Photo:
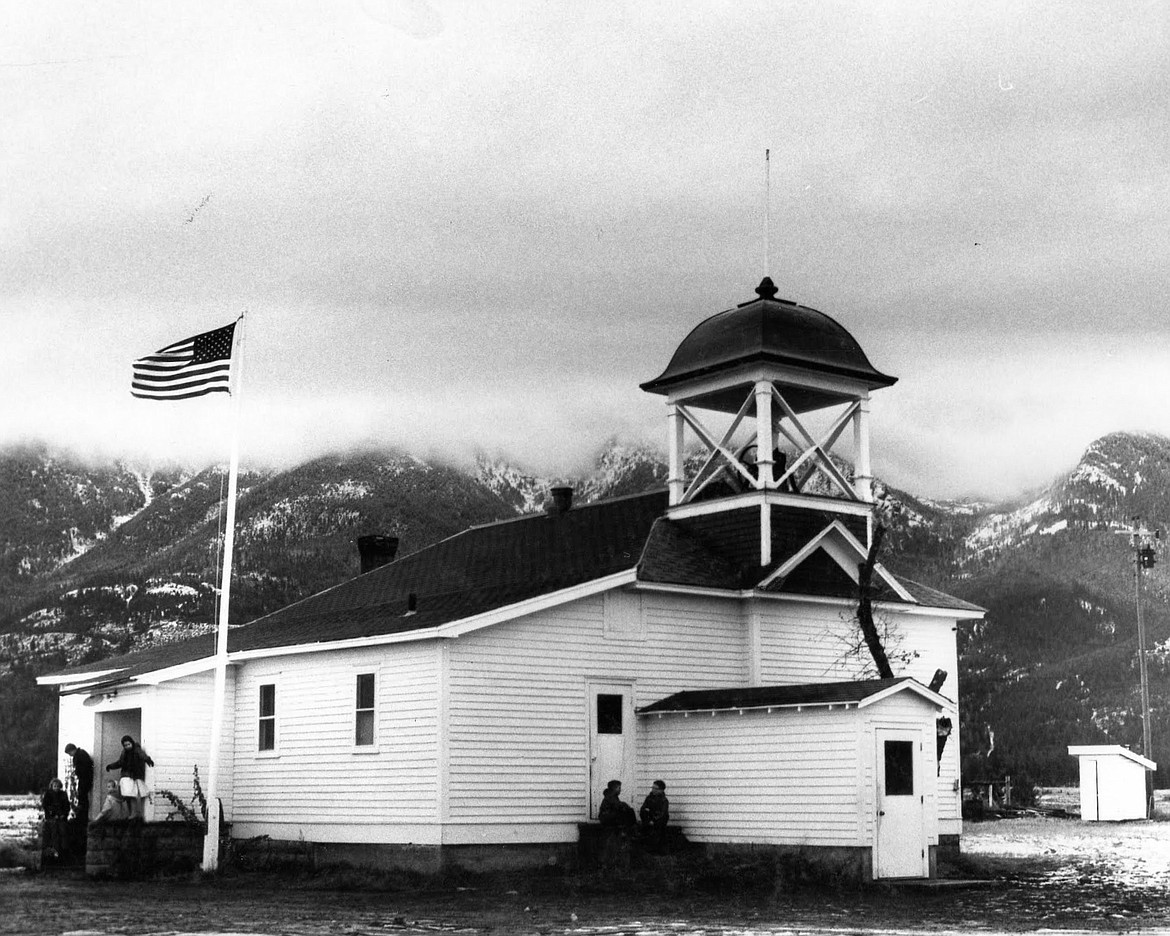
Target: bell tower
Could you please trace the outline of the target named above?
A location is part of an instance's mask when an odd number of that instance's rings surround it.
[[[766,276],[755,290],[757,298],[705,319],[680,343],[663,374],[641,385],[643,390],[665,396],[668,407],[669,517],[760,507],[760,566],[767,566],[771,560],[773,507],[815,509],[868,519],[872,503],[869,431],[870,392],[896,383],[896,378],[877,372],[851,334],[827,314],[776,297],[777,287]],[[848,427],[852,427],[854,476],[851,481],[829,455]],[[722,432],[711,428],[709,412],[732,417]],[[706,452],[699,463],[687,456],[693,437]],[[815,434],[807,424],[814,413],[829,425]]]

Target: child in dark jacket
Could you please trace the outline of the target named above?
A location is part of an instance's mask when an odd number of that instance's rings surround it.
[[[663,850],[666,842],[666,829],[669,818],[669,802],[665,794],[665,783],[661,780],[655,780],[650,792],[644,801],[640,810],[641,828],[649,847],[655,851]]]
[[[42,845],[49,857],[59,858],[65,850],[67,838],[67,822],[70,810],[70,802],[60,779],[54,778],[42,797],[42,807],[44,814]]]
[[[603,794],[603,800],[600,806],[598,816],[600,824],[604,826],[626,828],[634,826],[637,821],[632,807],[620,800],[621,784],[619,780],[610,780]]]

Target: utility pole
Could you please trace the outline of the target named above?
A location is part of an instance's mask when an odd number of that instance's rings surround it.
[[[1132,527],[1126,532],[1130,537],[1133,555],[1136,613],[1138,641],[1138,655],[1142,712],[1142,755],[1149,760],[1153,760],[1150,714],[1149,687],[1145,631],[1142,604],[1142,580],[1145,569],[1153,568],[1157,561],[1156,540],[1160,540],[1161,530],[1150,530],[1142,525],[1140,517],[1134,516]],[[1152,818],[1153,782],[1152,772],[1146,771],[1146,818]]]

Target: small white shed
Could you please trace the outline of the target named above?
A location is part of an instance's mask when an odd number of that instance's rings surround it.
[[[1081,818],[1087,821],[1116,821],[1148,818],[1147,805],[1146,774],[1156,770],[1156,763],[1120,745],[1070,745],[1067,753],[1079,758]]]

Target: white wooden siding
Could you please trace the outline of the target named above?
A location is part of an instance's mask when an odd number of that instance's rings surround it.
[[[153,786],[155,790],[169,789],[187,803],[193,803],[193,769],[198,766],[201,786],[205,795],[208,791],[212,711],[214,699],[214,673],[208,672],[162,683],[153,689],[153,702],[143,706],[143,744],[154,761]],[[232,759],[234,738],[230,729],[230,714],[234,709],[233,672],[229,667],[225,695],[225,710],[227,720],[220,747],[220,771],[217,781],[217,795],[224,805],[224,816],[229,822],[232,817]],[[165,818],[172,808],[166,801],[156,796],[154,806],[155,819]]]
[[[858,640],[853,607],[761,601],[759,605],[760,629],[760,682],[764,685],[790,685],[860,678],[869,657],[845,657],[846,649]],[[927,685],[938,668],[949,673],[941,693],[951,699],[957,698],[958,672],[955,619],[902,612],[885,607],[876,613],[887,621],[900,640],[897,650],[917,652],[917,656],[905,662],[893,661],[894,674],[910,676]],[[954,724],[936,780],[940,831],[944,834],[961,834],[961,792],[959,788],[959,724],[957,706],[945,712]]]
[[[853,632],[853,608],[846,606],[769,601],[760,601],[760,676],[762,685],[791,685],[857,679],[866,660],[847,657],[848,646],[857,639]]]
[[[643,716],[644,760],[647,771],[666,780],[672,820],[693,840],[705,842],[835,846],[866,845],[860,814],[858,733],[862,724],[856,709],[816,709],[706,713]]]
[[[417,841],[434,839],[439,813],[439,648],[437,640],[372,648],[250,661],[238,673],[234,739],[235,789],[233,821],[250,834],[288,834],[289,828],[312,829],[312,838],[321,841],[350,841],[356,828],[379,826],[381,831],[360,833],[363,841]],[[376,673],[376,743],[372,749],[354,745],[355,677],[362,672]],[[276,684],[276,752],[257,751],[259,685]]]
[[[450,642],[448,685],[448,816],[452,823],[510,822],[547,824],[576,837],[573,823],[587,819],[588,743],[587,679],[633,683],[636,705],[644,705],[682,689],[745,685],[748,675],[748,651],[741,602],[646,593],[640,603],[611,604],[610,611],[623,606],[641,614],[641,626],[624,629],[609,618],[609,633],[643,634],[636,638],[607,637],[603,597],[596,596],[467,635]],[[645,778],[639,770],[639,780],[623,778],[630,797]],[[637,726],[627,726],[638,745]]]
[[[928,685],[937,669],[945,670],[948,676],[938,692],[953,703],[942,714],[952,720],[952,732],[945,745],[941,763],[936,760],[937,794],[937,807],[940,835],[960,835],[962,831],[960,769],[961,765],[959,719],[957,703],[959,688],[959,669],[957,655],[956,620],[909,614],[890,614],[891,618],[903,636],[903,646],[918,651],[919,657],[905,665],[898,675],[909,675]]]
[[[94,718],[93,709],[83,705],[85,694],[61,696],[59,703],[58,738],[56,751],[57,765],[55,776],[64,779],[72,766],[72,758],[64,753],[64,745],[72,743],[90,753],[95,758],[95,775],[93,796],[105,795],[101,776],[103,765],[97,765],[98,756],[94,751],[95,747]]]

